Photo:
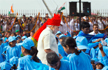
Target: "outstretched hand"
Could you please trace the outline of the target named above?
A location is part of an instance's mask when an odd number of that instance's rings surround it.
[[[61,59],[64,58],[60,55],[62,54],[59,54],[59,58]]]
[[[99,43],[99,48],[102,52],[103,48],[103,47],[101,43]]]

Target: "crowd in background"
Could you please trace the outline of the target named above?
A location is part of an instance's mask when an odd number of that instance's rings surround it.
[[[49,17],[47,13],[46,13],[45,17],[39,17],[39,18],[36,23],[37,16],[35,17],[29,16],[31,17],[26,17],[26,15],[22,15],[24,16],[20,18],[21,19],[16,18],[15,24],[14,25],[10,31],[14,32],[13,33],[17,30],[19,30],[21,34],[22,32],[23,34],[23,31],[31,31],[31,29],[34,33],[35,32],[46,22]],[[62,33],[66,33],[64,32],[69,31],[71,33],[74,31],[80,31],[79,17],[73,16],[65,16],[66,20],[66,22],[64,18],[62,18],[61,24],[59,28],[59,32],[60,30]],[[90,31],[94,30],[93,29],[93,24],[98,24],[99,28],[99,30],[104,30],[108,25],[108,17],[104,17],[98,16],[100,17],[96,16],[85,16],[81,18],[81,21],[84,21],[89,22],[90,26]],[[11,27],[14,22],[15,18],[16,17],[6,17],[2,15],[0,15],[0,31],[8,31]],[[36,24],[36,26],[34,30],[33,30],[32,30],[35,24]],[[22,29],[21,27],[22,25],[23,29],[22,31]],[[20,22],[20,24],[19,24],[19,19],[20,20]],[[21,25],[20,27],[20,25],[21,24]]]

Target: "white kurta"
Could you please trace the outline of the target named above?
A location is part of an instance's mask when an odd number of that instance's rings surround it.
[[[48,26],[47,28],[43,30],[39,37],[37,49],[38,51],[38,55],[37,53],[38,58],[42,61],[43,64],[47,64],[48,65],[46,58],[47,53],[43,50],[47,49],[51,49],[51,50],[56,52],[58,55],[58,47],[55,36],[52,31]]]
[[[100,20],[98,20],[98,23],[99,29],[103,30],[104,28],[104,26]]]

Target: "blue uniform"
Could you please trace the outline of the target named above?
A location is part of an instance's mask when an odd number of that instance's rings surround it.
[[[106,66],[108,65],[108,47],[104,46],[103,45],[103,50],[106,56],[102,57],[101,51],[99,49],[98,56],[99,62],[100,62]]]
[[[98,57],[97,59],[98,55],[99,48],[97,47],[96,49],[92,48],[91,48],[90,52],[90,56],[93,60],[98,61]]]
[[[58,51],[60,55],[61,53],[62,57],[66,57],[67,55],[62,46],[59,42],[58,45]]]
[[[4,48],[4,46],[3,42],[0,46],[0,63],[3,62],[3,56],[2,56]]]
[[[20,52],[21,52],[19,48],[18,47],[18,46],[11,47],[9,45],[6,51],[6,61],[10,62],[8,61],[14,56],[19,58],[20,56]]]
[[[11,69],[11,65],[7,62],[5,61],[1,63],[0,62],[0,67],[1,69],[0,70],[10,70]]]
[[[102,70],[108,70],[108,66],[105,66],[105,68],[104,66]]]
[[[67,61],[61,61],[63,60],[60,61],[61,63],[59,70],[71,70],[70,67],[70,63]]]
[[[5,41],[9,38],[5,37],[4,40],[4,46],[8,46],[9,43]]]
[[[18,65],[18,70],[49,70],[49,67],[43,64],[35,62],[34,60],[31,60],[32,56],[30,55],[29,55],[19,58]],[[52,70],[52,68],[50,69]]]
[[[67,30],[67,35],[65,36],[70,37],[71,37],[71,35]]]
[[[91,61],[89,56],[83,52],[82,52],[78,55],[74,54],[76,53],[70,54],[66,57],[68,58],[64,58],[63,60],[68,60],[69,61],[71,66],[71,70],[93,70],[93,68],[91,64]]]
[[[94,39],[102,38],[105,37],[105,34],[101,34],[93,35],[86,34],[82,31],[80,31],[78,35],[78,36],[82,36],[86,37],[89,43]]]

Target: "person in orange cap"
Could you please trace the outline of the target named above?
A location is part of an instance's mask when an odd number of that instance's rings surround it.
[[[55,36],[53,33],[56,28],[56,27],[60,26],[61,19],[59,14],[54,14],[54,17],[51,19],[49,19],[45,22],[47,23],[44,23],[42,27],[39,29],[37,31],[34,35],[33,37],[37,42],[38,40],[37,46],[38,54],[37,55],[39,59],[40,59],[42,63],[48,65],[46,58],[47,53],[52,52],[54,52],[58,54],[58,47]]]

